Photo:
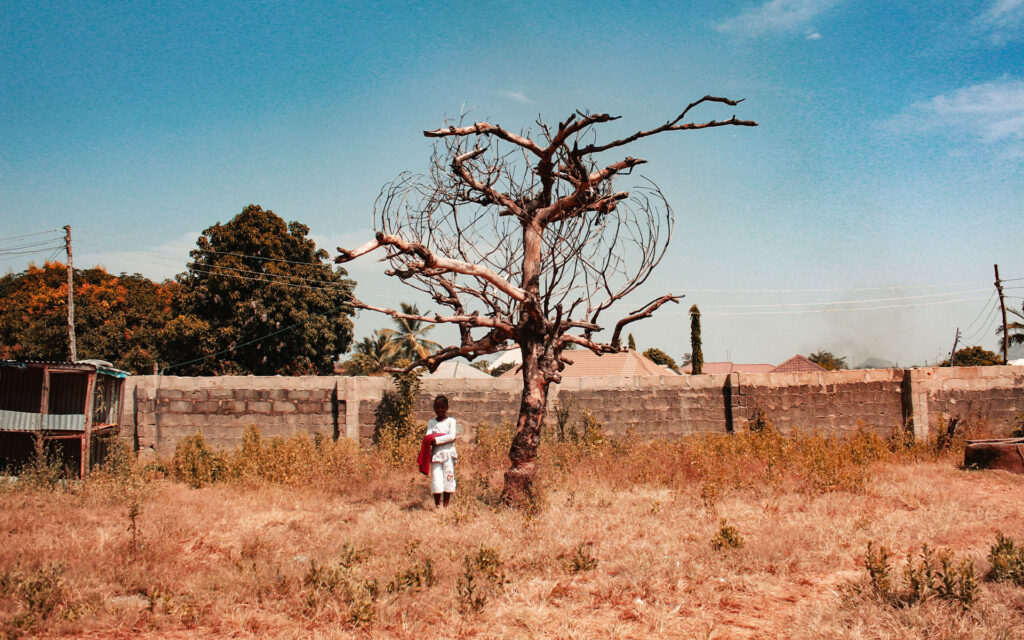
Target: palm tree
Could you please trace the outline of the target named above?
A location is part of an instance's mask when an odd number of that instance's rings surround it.
[[[1007,329],[1009,333],[1008,337],[1010,346],[1020,344],[1024,344],[1024,306],[1022,306],[1022,310],[1018,311],[1013,309],[1007,309],[1007,312],[1017,317],[1020,321],[1007,322]],[[1002,327],[996,327],[996,335],[1002,336]]]
[[[403,362],[397,345],[394,340],[395,331],[388,329],[381,329],[375,331],[372,337],[365,337],[354,345],[352,357],[343,364],[345,371],[348,375],[360,375],[369,376],[386,374],[385,369],[400,366]]]
[[[393,322],[396,329],[392,331],[392,339],[396,345],[400,356],[412,360],[425,357],[440,349],[441,345],[424,337],[435,327],[423,321],[403,318],[393,318]],[[403,313],[413,315],[421,315],[416,305],[412,305],[403,302],[400,306]]]

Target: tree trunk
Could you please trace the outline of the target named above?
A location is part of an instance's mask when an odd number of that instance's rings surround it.
[[[502,497],[507,503],[519,506],[529,505],[536,496],[535,478],[537,473],[536,460],[542,425],[545,417],[549,380],[543,369],[551,354],[546,354],[542,340],[525,340],[520,343],[523,358],[522,369],[524,384],[516,433],[513,439],[509,455],[511,466],[504,475],[505,483]]]

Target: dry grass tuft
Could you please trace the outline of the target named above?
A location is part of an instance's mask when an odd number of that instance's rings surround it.
[[[562,425],[562,437],[542,443],[543,500],[533,512],[510,511],[497,501],[510,427],[480,427],[476,445],[460,448],[459,491],[450,510],[434,510],[423,477],[412,470],[416,435],[381,439],[373,450],[317,438],[263,439],[252,429],[235,452],[214,451],[197,437],[182,445],[174,461],[143,467],[121,450],[103,471],[80,483],[0,482],[0,637],[395,637],[417,637],[1016,638],[1024,627],[1024,590],[1017,579],[1024,506],[1024,477],[958,469],[955,455],[862,432],[844,441],[812,433],[783,438],[767,423],[756,433],[700,435],[659,443],[606,437],[585,416]],[[869,541],[875,570],[864,568]]]

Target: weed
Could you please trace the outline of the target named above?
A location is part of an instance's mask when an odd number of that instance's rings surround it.
[[[563,402],[559,402],[554,408],[554,413],[556,420],[556,436],[558,442],[565,442],[568,434],[567,429],[569,427],[573,406],[571,399]],[[574,441],[579,437],[573,429]]]
[[[948,552],[941,553],[936,564],[935,554],[924,544],[917,560],[909,552],[904,573],[905,591],[899,592],[893,583],[893,573],[887,550],[883,546],[875,550],[873,541],[869,541],[865,562],[872,590],[881,600],[900,606],[911,605],[934,596],[946,600],[957,603],[965,609],[971,608],[976,601],[979,589],[973,561],[968,558],[957,559]]]
[[[363,626],[373,621],[376,616],[376,603],[379,593],[378,582],[374,579],[363,579],[352,567],[345,564],[351,557],[333,563],[321,564],[311,560],[309,569],[301,582],[307,590],[304,602],[307,612],[315,617],[325,605],[335,598],[348,606],[345,618],[348,623],[354,626]]]
[[[29,462],[21,469],[20,480],[25,486],[50,491],[58,488],[63,475],[61,465],[53,453],[47,446],[41,434],[37,433],[33,435],[33,453]]]
[[[720,519],[720,527],[711,541],[712,546],[715,550],[720,551],[730,549],[739,549],[743,547],[745,543],[744,539],[736,528],[728,524],[725,518]]]
[[[598,562],[596,558],[592,553],[590,545],[583,543],[579,543],[574,549],[573,554],[566,560],[566,568],[571,573],[579,573],[591,571],[596,569]]]
[[[503,567],[503,563],[497,550],[482,544],[474,554],[469,554],[464,557],[464,571],[457,584],[457,589],[460,605],[460,610],[464,613],[475,613],[481,611],[485,606],[490,595],[503,588],[507,581]]]
[[[65,581],[62,576],[66,566],[63,562],[53,561],[40,567],[34,572],[17,578],[16,594],[25,603],[32,620],[46,620],[61,602],[65,596]]]
[[[131,544],[132,552],[135,553],[138,547],[138,524],[137,520],[141,513],[141,506],[137,497],[133,497],[129,505],[127,515],[129,522],[127,530],[131,535]]]
[[[1024,411],[1016,414],[1014,427],[1010,433],[1008,437],[1017,438],[1024,438]]]
[[[747,428],[750,433],[763,433],[775,430],[773,423],[767,417],[765,411],[760,407],[758,406],[754,408],[754,415],[747,423]]]
[[[869,541],[864,563],[869,575],[870,585],[874,594],[884,601],[892,600],[894,595],[893,588],[893,579],[892,568],[889,562],[888,550],[883,546],[875,548],[873,541]]]
[[[436,582],[433,563],[430,558],[425,558],[415,563],[411,567],[396,574],[388,584],[386,588],[387,592],[394,593],[409,590],[415,590],[432,587]]]
[[[987,578],[992,581],[1008,581],[1024,588],[1024,547],[1017,546],[1014,540],[997,532],[995,544],[991,546],[988,556],[990,568]]]
[[[205,484],[224,479],[227,475],[228,465],[224,455],[208,446],[201,431],[180,440],[177,444],[172,462],[174,477],[189,484],[194,488],[199,488]]]

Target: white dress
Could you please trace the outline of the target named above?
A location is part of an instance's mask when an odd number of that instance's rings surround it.
[[[427,435],[434,434],[440,434],[435,438],[431,457],[430,474],[431,493],[454,493],[456,486],[454,471],[454,461],[458,458],[455,443],[457,433],[456,420],[450,416],[443,420],[439,421],[435,418],[430,419],[427,426]]]

